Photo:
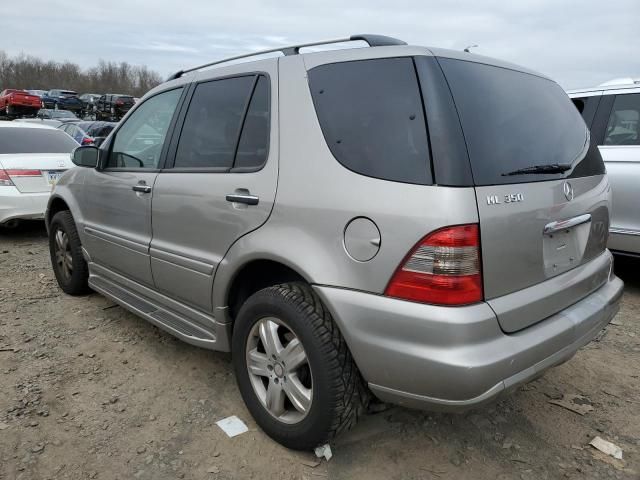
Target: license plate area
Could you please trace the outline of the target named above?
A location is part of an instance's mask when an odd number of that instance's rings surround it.
[[[554,276],[569,270],[581,264],[584,253],[588,240],[592,222],[588,221],[579,225],[567,228],[560,229],[543,235],[543,250],[545,273],[548,277]]]
[[[65,171],[45,171],[45,178],[46,178],[49,185],[52,186],[56,185],[57,182],[64,172]]]

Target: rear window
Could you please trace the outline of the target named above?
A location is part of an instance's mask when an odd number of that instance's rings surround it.
[[[376,178],[414,184],[432,184],[428,142],[423,108],[413,58],[389,58],[346,62],[318,66],[309,71],[310,88],[317,115],[326,141],[333,155],[343,166],[357,173]]]
[[[23,128],[12,127],[10,128],[0,128],[0,155],[5,154],[40,153],[69,153],[79,145],[69,136],[60,130],[55,129]]]
[[[604,164],[596,148],[588,148],[588,130],[577,109],[560,86],[550,80],[535,75],[499,67],[460,60],[441,58],[439,60],[452,92],[465,136],[475,185],[485,185],[519,183],[579,176],[587,176],[605,173]],[[554,164],[573,165],[572,169],[561,173],[509,174],[521,169]]]

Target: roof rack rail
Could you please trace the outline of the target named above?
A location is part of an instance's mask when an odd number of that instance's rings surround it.
[[[178,71],[169,77],[166,81],[177,79],[186,73],[199,70],[208,67],[240,59],[269,53],[280,52],[286,56],[299,54],[301,48],[355,41],[365,41],[370,47],[402,45],[408,45],[403,41],[395,38],[382,35],[372,34],[356,34],[349,37],[295,45],[259,51],[252,53],[240,55],[208,63],[187,69]]]

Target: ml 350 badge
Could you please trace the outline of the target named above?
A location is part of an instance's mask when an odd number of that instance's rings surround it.
[[[510,203],[521,202],[525,199],[522,193],[514,193],[512,194],[505,194],[502,202],[499,195],[490,195],[486,196],[488,205],[494,205],[504,203]]]

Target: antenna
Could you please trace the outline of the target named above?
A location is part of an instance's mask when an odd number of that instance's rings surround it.
[[[474,45],[470,45],[465,48],[464,47],[464,52],[469,53],[470,53],[470,49],[472,48],[476,48],[479,46],[476,44],[472,44]]]

